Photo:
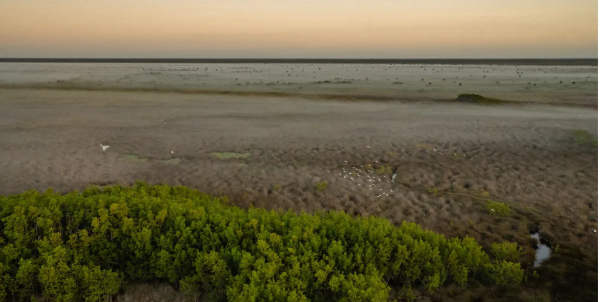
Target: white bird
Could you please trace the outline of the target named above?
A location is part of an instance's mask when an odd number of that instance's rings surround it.
[[[100,144],[101,147],[103,152],[107,150],[110,146],[108,145],[104,145]]]
[[[396,177],[396,173],[394,173],[392,177],[392,181],[394,181]]]
[[[370,148],[370,146],[365,146],[368,148]]]

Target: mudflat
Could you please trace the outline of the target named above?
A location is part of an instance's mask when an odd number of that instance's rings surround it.
[[[597,96],[585,87],[567,101],[549,92],[555,87],[538,92],[533,102],[527,102],[526,94],[513,93],[512,98],[523,102],[488,106],[447,102],[349,101],[286,95],[181,93],[181,83],[160,74],[159,81],[175,83],[161,91],[119,91],[116,82],[90,73],[89,83],[62,88],[56,80],[44,87],[45,79],[24,83],[21,77],[4,77],[0,97],[0,195],[16,194],[30,189],[45,190],[50,187],[61,192],[80,190],[91,185],[130,184],[138,180],[188,186],[211,194],[228,196],[233,205],[288,211],[342,210],[354,215],[374,215],[388,218],[395,223],[408,220],[449,236],[472,236],[485,245],[504,240],[516,241],[524,247],[532,265],[535,251],[528,233],[538,229],[545,242],[561,249],[538,269],[543,279],[522,292],[524,296],[574,297],[588,301],[597,297],[597,134],[598,112],[589,106],[551,105],[546,103],[597,104]],[[509,205],[510,214],[502,219],[490,211],[489,200]],[[496,86],[480,83],[476,92],[497,97],[504,96]],[[358,94],[384,95],[392,90],[381,92],[366,85],[358,88]],[[450,96],[455,90],[434,89],[423,99],[434,100],[436,93]],[[597,88],[597,76],[586,85]],[[449,297],[443,288],[437,295]],[[470,299],[459,295],[455,300]]]
[[[503,100],[531,104],[546,104],[597,108],[598,68],[594,65],[573,66],[565,65],[475,65],[417,64],[339,64],[247,63],[243,64],[229,63],[215,64],[201,63],[0,63],[0,89],[39,89],[144,92],[277,97],[297,97],[322,100],[387,101],[419,102],[428,101],[451,101],[460,93],[474,93]]]

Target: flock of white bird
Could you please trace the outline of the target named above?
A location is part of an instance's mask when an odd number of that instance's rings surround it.
[[[360,167],[351,167],[351,170],[346,170],[346,168],[342,166],[342,170],[338,175],[344,179],[347,179],[355,183],[359,187],[367,189],[371,192],[376,193],[376,198],[383,197],[389,197],[389,194],[394,192],[392,187],[392,183],[396,176],[396,174],[393,175],[391,181],[390,180],[387,175],[378,175],[372,170],[367,168],[366,169],[364,165],[360,165]],[[346,160],[345,163],[349,163]]]

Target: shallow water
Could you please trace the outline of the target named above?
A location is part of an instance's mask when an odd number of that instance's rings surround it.
[[[530,236],[531,238],[535,238],[537,241],[537,246],[535,258],[534,263],[534,267],[540,267],[542,263],[546,260],[550,258],[551,254],[551,250],[550,247],[542,243],[540,239],[539,232],[538,233],[532,234]]]

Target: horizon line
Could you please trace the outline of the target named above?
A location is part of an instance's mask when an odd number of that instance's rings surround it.
[[[96,58],[75,57],[71,58],[61,57],[56,58],[50,57],[0,57],[0,62],[15,63],[356,63],[373,64],[377,63],[396,64],[420,63],[425,64],[437,63],[440,64],[470,64],[535,65],[588,65],[597,66],[598,58],[515,58],[171,58],[167,57],[163,58],[158,57],[154,58],[128,58],[118,57]]]

